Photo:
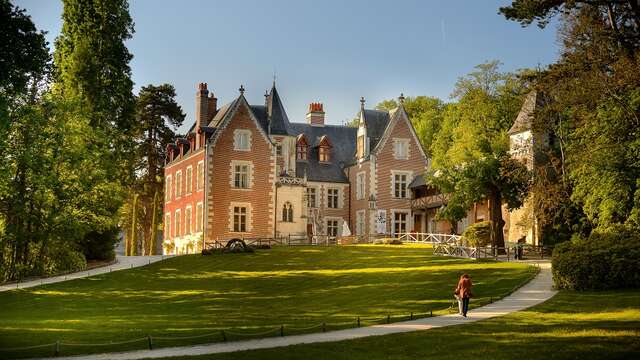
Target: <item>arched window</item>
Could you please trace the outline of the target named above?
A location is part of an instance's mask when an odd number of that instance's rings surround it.
[[[285,222],[293,222],[293,208],[290,202],[285,202],[282,209],[282,221]]]

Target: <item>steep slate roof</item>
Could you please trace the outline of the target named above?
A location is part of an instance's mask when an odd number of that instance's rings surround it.
[[[356,144],[357,128],[353,128],[344,126],[326,125],[322,126],[314,126],[304,123],[289,123],[289,129],[290,133],[296,135],[304,134],[305,138],[312,144],[307,155],[308,160],[304,161],[297,161],[296,168],[296,177],[304,177],[306,173],[308,181],[334,182],[348,183],[348,179],[343,170],[344,166],[352,162],[355,152]],[[318,160],[318,145],[322,136],[326,136],[332,145],[330,163],[320,163]]]
[[[365,124],[367,128],[367,134],[370,139],[370,148],[374,149],[378,142],[382,137],[390,121],[390,116],[389,112],[385,111],[364,109],[364,118]]]
[[[409,188],[415,188],[426,185],[425,178],[425,174],[421,173],[421,174],[416,175],[409,185]]]
[[[269,121],[269,129],[268,134],[281,135],[285,135],[289,134],[289,125],[290,123],[283,105],[274,83],[267,99],[267,108],[266,110]]]
[[[514,123],[507,133],[510,135],[520,133],[531,129],[534,115],[535,111],[543,104],[542,96],[535,90],[526,95],[525,100],[517,117]]]

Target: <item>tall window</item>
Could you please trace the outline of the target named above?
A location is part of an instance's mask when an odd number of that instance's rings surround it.
[[[293,208],[290,202],[285,202],[282,209],[282,221],[285,222],[293,222]]]
[[[281,143],[277,143],[276,146],[276,155],[278,156],[282,156],[282,150],[283,148]]]
[[[186,193],[189,194],[192,192],[192,170],[193,170],[191,166],[188,166],[186,170],[186,180],[185,178],[186,186]]]
[[[251,134],[250,130],[243,130],[237,129],[234,133],[234,150],[245,151],[249,151],[251,147]]]
[[[330,188],[328,189],[327,190],[327,207],[330,208],[338,208],[339,203],[338,198],[339,190],[335,188]]]
[[[165,215],[164,234],[165,239],[170,239],[171,237],[171,232],[170,234],[171,226],[171,215],[170,213],[166,213]]]
[[[360,236],[364,234],[365,222],[365,210],[361,210],[356,212],[356,235]]]
[[[408,151],[409,141],[406,139],[395,139],[394,142],[394,155],[395,159],[407,159],[408,157]]]
[[[204,187],[204,164],[203,162],[199,162],[197,166],[197,190],[201,191]]]
[[[180,237],[181,235],[181,212],[179,209],[175,211],[175,224],[174,229],[175,233],[174,236],[176,237]]]
[[[198,232],[202,232],[203,226],[203,204],[199,202],[196,206],[196,226],[195,231]]]
[[[338,220],[327,220],[327,235],[334,237],[338,236]]]
[[[307,148],[308,148],[307,144],[303,142],[299,142],[297,145],[297,160],[307,160]]]
[[[234,188],[240,188],[245,189],[249,188],[249,165],[247,164],[234,165]]]
[[[394,197],[397,198],[407,198],[407,174],[395,174],[394,177],[394,185],[393,183],[394,191]]]
[[[396,212],[395,214],[394,212],[394,234],[399,234],[406,233],[407,231],[407,214],[405,213]]]
[[[182,195],[182,171],[178,171],[176,174],[175,194],[176,199]]]
[[[172,188],[172,177],[167,175],[166,180],[165,199],[167,202],[171,200]]]
[[[365,173],[358,173],[356,179],[356,199],[360,200],[364,198],[365,196]]]
[[[234,206],[233,219],[233,228],[234,232],[246,232],[247,226],[247,209],[246,207],[242,207],[236,206],[235,208]]]
[[[184,231],[186,235],[189,234],[191,234],[192,214],[192,209],[191,207],[187,207],[185,210],[185,218]]]
[[[316,208],[317,206],[317,199],[316,188],[307,188],[307,206],[310,208]]]
[[[330,160],[330,147],[328,146],[320,146],[319,149],[319,161],[322,162],[329,162]]]

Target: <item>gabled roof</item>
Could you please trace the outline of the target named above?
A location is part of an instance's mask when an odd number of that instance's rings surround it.
[[[535,112],[537,110],[543,105],[543,101],[542,97],[539,92],[534,90],[527,94],[524,101],[520,111],[514,123],[507,133],[511,135],[519,133],[526,131],[531,130]]]
[[[306,174],[308,181],[348,183],[348,179],[344,172],[343,168],[352,162],[355,151],[355,143],[357,132],[357,128],[333,125],[315,126],[304,123],[290,123],[289,128],[291,134],[298,134],[298,137],[303,136],[308,140],[312,142],[307,155],[308,160],[304,161],[297,161],[296,168],[296,176],[303,178]],[[327,138],[332,145],[331,154],[331,162],[327,163],[320,163],[318,160],[318,146],[323,136]]]
[[[233,101],[223,106],[209,124],[209,127],[213,127],[217,129],[210,139],[214,144],[216,142],[221,130],[225,128],[236,112],[239,106],[246,106],[250,117],[252,119],[256,122],[258,130],[264,137],[266,141],[272,144],[272,142],[268,135],[266,125],[264,121],[264,112],[259,111],[265,107],[263,106],[250,106],[242,93]]]
[[[290,123],[283,105],[274,83],[270,93],[267,98],[267,107],[266,111],[268,118],[269,129],[268,134],[283,135],[289,134],[289,127]]]

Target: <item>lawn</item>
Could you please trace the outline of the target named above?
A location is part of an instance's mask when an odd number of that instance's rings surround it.
[[[476,283],[474,305],[481,305],[506,294],[531,277],[534,271],[529,267],[519,264],[476,261],[433,256],[430,248],[422,246],[375,246],[276,248],[258,251],[254,254],[198,255],[176,257],[144,267],[55,284],[0,293],[0,349],[61,342],[60,355],[140,349],[147,347],[146,336],[152,335],[155,346],[174,346],[222,340],[222,328],[228,340],[244,338],[241,334],[251,334],[269,331],[265,336],[278,334],[282,324],[287,334],[301,332],[295,328],[318,326],[307,331],[321,331],[320,324],[325,323],[327,330],[355,326],[358,316],[364,326],[392,315],[392,320],[406,319],[412,311],[417,315],[444,313],[451,303],[452,290],[461,273],[469,272]],[[0,356],[18,357],[51,355],[53,346],[38,349],[0,352]],[[85,345],[136,340],[140,341],[118,345]],[[176,338],[210,334],[196,339]]]
[[[319,360],[323,359],[344,360],[373,360],[392,359],[396,360],[431,359],[451,360],[468,359],[525,359],[529,360],[568,359],[640,359],[640,290],[619,291],[581,293],[565,291],[544,303],[529,309],[506,316],[469,324],[409,333],[380,336],[339,342],[301,345],[271,349],[192,357],[175,357],[170,360],[242,360],[257,359],[290,360]]]

